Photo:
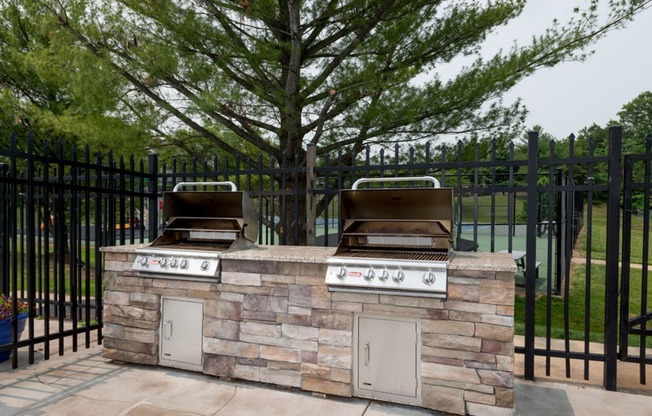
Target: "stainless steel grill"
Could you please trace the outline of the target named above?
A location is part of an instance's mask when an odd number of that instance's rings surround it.
[[[163,202],[163,216],[165,227],[161,235],[151,243],[149,247],[136,250],[138,255],[131,269],[143,273],[156,273],[165,276],[172,275],[178,278],[183,276],[211,278],[219,277],[219,255],[223,252],[254,247],[257,236],[257,224],[256,213],[251,200],[244,192],[238,192],[233,182],[184,182],[176,185],[173,191],[164,193]],[[181,188],[215,187],[216,186],[229,186],[231,191],[181,191]]]
[[[431,177],[410,178],[362,179],[356,182],[351,190],[341,190],[340,195],[340,220],[342,228],[342,238],[334,255],[327,260],[326,283],[331,291],[358,291],[399,294],[409,296],[445,297],[447,288],[447,265],[453,250],[453,196],[451,188],[441,188],[438,181]],[[391,188],[357,189],[360,183],[381,181],[431,181],[434,187],[420,188]]]

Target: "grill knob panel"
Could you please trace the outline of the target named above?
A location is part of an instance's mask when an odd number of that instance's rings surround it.
[[[383,282],[388,280],[390,276],[388,270],[387,271],[386,269],[382,271],[379,276],[379,280],[383,281]]]
[[[370,268],[364,272],[363,277],[366,281],[372,281],[375,276],[375,275],[374,271]]]
[[[336,277],[340,279],[344,279],[346,277],[347,273],[347,271],[345,267],[340,267],[336,275]]]
[[[200,268],[203,272],[204,271],[208,269],[210,264],[208,260],[207,262],[206,260],[201,263]]]
[[[394,282],[398,283],[402,282],[405,278],[405,276],[404,274],[400,269],[393,274],[392,278]]]
[[[432,272],[426,272],[423,277],[423,280],[424,284],[429,285],[431,285],[435,283],[436,277],[434,273]]]
[[[188,268],[189,264],[188,260],[186,259],[182,259],[180,262],[180,267],[181,269],[185,269]]]

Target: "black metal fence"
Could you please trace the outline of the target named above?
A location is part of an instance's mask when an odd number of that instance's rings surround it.
[[[651,351],[648,351],[652,332],[647,323],[652,317],[652,310],[649,299],[652,299],[652,286],[649,281],[650,241],[650,221],[652,161],[652,141],[648,140],[646,144],[646,152],[642,155],[626,155],[624,159],[623,225],[621,281],[620,290],[620,358],[624,361],[639,362],[639,378],[641,383],[646,383],[646,365],[652,364]]]
[[[615,390],[619,352],[618,297],[621,282],[619,268],[622,182],[619,127],[611,130],[609,154],[598,157],[593,141],[576,152],[574,138],[540,147],[537,133],[531,133],[526,143],[504,145],[497,142],[417,148],[367,148],[358,153],[341,152],[317,158],[315,148],[279,161],[259,156],[255,161],[216,157],[209,160],[176,160],[160,163],[154,154],[147,161],[115,160],[110,154],[91,157],[88,148],[80,158],[73,150],[67,158],[61,145],[54,149],[19,151],[16,145],[0,153],[6,165],[0,178],[4,203],[0,215],[2,251],[0,289],[15,298],[30,301],[29,333],[23,341],[0,347],[0,351],[28,346],[31,361],[35,344],[44,343],[47,358],[49,342],[71,336],[76,347],[78,335],[85,334],[87,346],[93,330],[101,342],[101,246],[151,241],[160,231],[160,197],[180,182],[231,181],[251,195],[258,210],[259,244],[308,244],[332,246],[339,242],[338,193],[362,177],[435,176],[443,186],[454,188],[456,248],[493,252],[508,251],[518,260],[516,311],[516,331],[524,336],[516,352],[524,355],[525,378],[535,378],[535,359],[545,359],[545,372],[550,373],[551,359],[565,360],[568,377],[589,377],[589,362],[604,362],[604,387]],[[627,355],[627,359],[648,363],[645,321],[649,311],[635,322],[643,328],[626,333],[642,346],[637,358]],[[636,279],[637,312],[648,310],[647,273],[641,282]],[[649,223],[642,223],[639,230],[624,221],[624,235],[648,234]],[[649,197],[649,177],[643,177],[633,187]],[[571,374],[570,362],[584,362],[582,375]],[[630,256],[647,271],[647,257]],[[649,203],[642,205],[640,218],[649,218]],[[649,250],[647,241],[628,250]],[[601,354],[590,347],[596,342],[605,347]],[[563,340],[563,348],[553,346],[555,338]],[[635,156],[649,162],[650,148],[645,155]],[[59,327],[54,331],[47,329],[53,320]],[[36,330],[43,323],[42,336]]]
[[[12,351],[12,367],[17,366],[17,348],[27,347],[29,364],[34,362],[36,346],[42,345],[44,358],[49,359],[52,344],[56,346],[59,355],[63,354],[65,340],[71,341],[73,351],[77,351],[80,341],[88,348],[94,338],[101,343],[102,335],[102,277],[103,265],[100,250],[102,246],[134,242],[137,234],[133,226],[136,211],[144,209],[149,193],[145,192],[144,183],[157,177],[144,173],[142,161],[137,167],[134,161],[114,160],[112,154],[92,156],[88,147],[79,156],[75,148],[67,149],[60,143],[51,149],[46,142],[38,153],[34,150],[34,142],[28,138],[23,144],[13,137],[10,149],[0,149],[1,168],[0,175],[0,291],[12,300],[12,321],[19,322],[17,300],[26,301],[29,305],[25,334],[19,337],[17,325],[13,325],[12,344],[0,346],[0,352]]]

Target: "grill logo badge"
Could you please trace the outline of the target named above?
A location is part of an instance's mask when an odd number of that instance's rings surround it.
[[[353,277],[362,277],[362,272],[356,271],[349,271],[348,274],[348,276]]]

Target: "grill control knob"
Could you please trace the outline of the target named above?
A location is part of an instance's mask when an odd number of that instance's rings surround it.
[[[370,268],[364,272],[363,277],[366,281],[372,281],[375,276],[375,275],[374,271]]]
[[[388,270],[384,269],[380,274],[379,276],[379,280],[383,281],[383,282],[389,279],[389,274]]]
[[[201,263],[200,268],[203,272],[204,271],[208,269],[210,264],[208,260],[207,262],[206,260]]]
[[[393,282],[399,283],[403,281],[405,277],[404,273],[400,270],[399,270],[397,271],[396,271],[392,277],[392,279],[395,281]]]
[[[146,267],[150,266],[149,265],[149,261],[147,257],[145,256],[141,257],[140,258],[140,262],[141,266]]]
[[[172,268],[176,268],[178,265],[178,260],[176,259],[171,259],[170,262],[170,267]]]
[[[347,273],[347,271],[345,267],[340,267],[336,275],[336,277],[340,279],[344,279],[346,277]]]
[[[167,267],[168,262],[167,258],[161,258],[161,259],[159,263],[160,267],[162,268]]]
[[[189,264],[187,259],[182,259],[180,262],[180,266],[178,266],[182,269],[184,269],[188,268]]]
[[[435,283],[436,277],[434,273],[432,272],[426,272],[423,277],[423,280],[424,284],[429,285],[431,285]]]

